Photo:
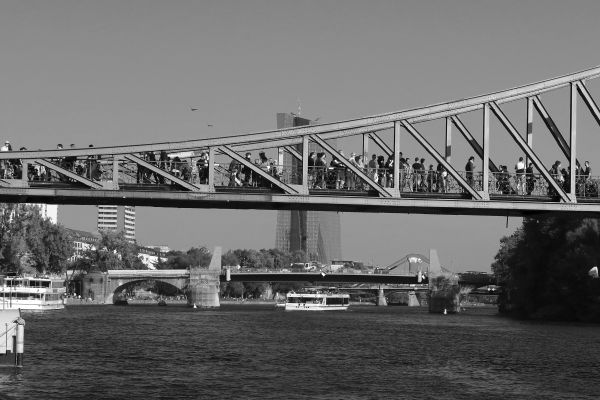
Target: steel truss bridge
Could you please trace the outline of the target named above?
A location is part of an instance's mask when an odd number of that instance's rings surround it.
[[[585,82],[600,76],[600,67],[486,95],[419,108],[344,121],[312,125],[219,138],[135,145],[41,151],[0,152],[0,202],[131,205],[165,207],[261,209],[301,209],[370,212],[493,215],[531,215],[550,212],[562,212],[593,215],[600,212],[597,179],[579,172],[577,153],[577,107],[582,103],[600,125],[600,110]],[[535,168],[535,173],[517,175],[501,169],[493,161],[495,155],[490,144],[490,121],[496,119]],[[551,173],[533,148],[534,116],[539,118],[556,142],[558,151],[571,163],[565,174]],[[363,154],[367,154],[369,143],[374,143],[393,163],[383,167],[365,167],[338,151],[331,140],[350,137],[362,137]],[[401,164],[401,137],[408,134],[443,168],[438,171],[412,171]],[[452,135],[456,132],[463,137],[483,163],[479,173],[470,173],[454,167],[451,157]],[[556,125],[542,99],[545,94],[567,87],[570,120],[568,138]],[[445,137],[445,149],[439,151],[420,133],[421,124],[435,120],[445,121],[445,128],[439,132]],[[521,130],[502,109],[506,103],[519,103],[526,108],[527,124]],[[478,142],[465,123],[463,116],[472,112],[481,112],[483,140]],[[243,155],[253,151],[277,151],[277,158],[272,162],[257,163]],[[309,161],[309,146],[313,142],[326,156],[327,164]],[[284,154],[295,161],[284,165]],[[335,167],[328,164],[331,159],[337,160]]]

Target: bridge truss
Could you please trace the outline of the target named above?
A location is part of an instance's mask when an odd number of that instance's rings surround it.
[[[600,67],[503,91],[476,97],[419,108],[344,121],[217,138],[137,145],[39,151],[0,152],[0,202],[36,202],[67,204],[100,204],[169,207],[263,209],[304,209],[341,211],[492,215],[531,215],[550,212],[563,212],[594,215],[600,213],[599,181],[581,172],[577,152],[577,106],[582,102],[599,125],[600,110],[585,82],[600,76]],[[493,161],[495,155],[490,144],[490,120],[496,119],[536,170],[528,174],[517,174],[502,170]],[[564,175],[549,171],[533,147],[534,115],[539,117],[570,164]],[[369,142],[376,144],[392,163],[367,168],[338,151],[333,140],[360,136],[366,155]],[[401,165],[402,135],[410,135],[440,166],[434,171],[413,171]],[[550,115],[542,99],[544,94],[567,87],[570,120],[567,140]],[[471,173],[457,168],[451,158],[452,136],[455,131],[464,137],[483,165],[479,173]],[[437,150],[420,130],[420,125],[430,121],[443,121],[445,128],[439,134],[445,137],[445,150]],[[527,121],[524,131],[510,118],[503,108],[508,103],[521,104],[526,109]],[[462,117],[471,112],[481,112],[483,142],[477,141]],[[257,163],[244,153],[270,150],[277,154],[274,160]],[[316,146],[326,157],[326,165],[311,164],[309,148]],[[385,141],[382,132],[391,132],[392,139]],[[337,161],[336,167],[329,164],[330,158]],[[285,157],[293,161],[284,164]]]

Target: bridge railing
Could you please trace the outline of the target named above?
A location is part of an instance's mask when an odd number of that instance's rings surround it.
[[[47,165],[39,164],[30,160],[27,164],[27,175],[25,180],[32,186],[62,184],[72,184],[82,186],[74,178],[53,170],[53,165],[92,182],[112,181],[114,168],[113,156],[107,155],[100,157],[68,157],[43,160]],[[197,163],[200,158],[195,156],[184,160],[148,161],[166,174],[159,175],[131,160],[118,159],[118,183],[126,185],[128,190],[135,190],[134,185],[144,185],[146,190],[153,185],[172,185],[171,177],[195,185],[208,185],[208,166]],[[489,173],[488,190],[491,197],[555,198],[557,194],[540,173],[517,173],[506,170]],[[403,167],[399,172],[399,190],[401,194],[418,193],[435,195],[446,194],[464,194],[464,190],[455,178],[449,175],[443,168],[414,171]],[[343,191],[367,192],[371,189],[370,185],[346,167],[310,166],[308,170],[308,189],[312,191]],[[214,163],[214,187],[232,187],[241,190],[250,187],[272,189],[272,185],[250,170],[239,165],[231,171],[231,164]],[[272,163],[263,170],[282,183],[300,185],[302,180],[301,165],[280,165]],[[600,176],[576,175],[575,197],[590,200],[600,198]],[[394,187],[393,170],[389,168],[356,166],[378,185],[385,189]],[[9,160],[2,171],[5,181],[22,180],[23,167],[20,160]],[[476,191],[483,191],[483,173],[456,171]],[[566,192],[570,192],[569,177],[562,174],[550,174],[557,184]],[[147,157],[138,155],[146,161]]]

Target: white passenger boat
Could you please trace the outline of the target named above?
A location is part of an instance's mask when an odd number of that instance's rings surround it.
[[[0,310],[14,309],[29,310],[43,310],[64,309],[64,304],[63,299],[66,292],[64,285],[64,279],[60,278],[38,277],[0,277]]]
[[[319,311],[329,311],[338,310],[342,311],[347,309],[349,305],[349,294],[345,293],[321,291],[307,292],[297,293],[292,291],[286,294],[286,301],[284,305],[284,310]]]

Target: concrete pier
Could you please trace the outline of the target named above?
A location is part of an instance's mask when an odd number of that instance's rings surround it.
[[[186,293],[189,306],[200,308],[216,308],[220,307],[219,295],[220,285],[221,263],[221,247],[215,247],[211,261],[208,268],[192,267],[190,270],[189,282]]]
[[[382,288],[378,288],[378,293],[376,305],[379,306],[387,306],[387,301],[384,294],[384,290]]]
[[[451,272],[445,271],[441,268],[436,250],[430,249],[430,265],[428,278],[429,280],[429,287],[428,300],[430,313],[456,313],[460,311],[460,288],[458,280],[458,275]]]
[[[420,306],[420,303],[416,295],[415,291],[412,291],[408,292],[408,301],[407,305],[410,307],[416,307]]]

